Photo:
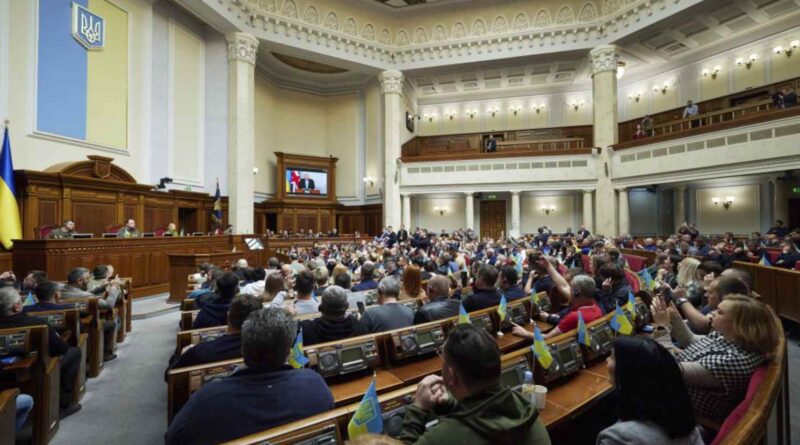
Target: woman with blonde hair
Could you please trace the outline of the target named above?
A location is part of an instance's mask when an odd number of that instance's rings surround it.
[[[656,327],[656,338],[666,347],[672,347],[671,337],[675,338],[682,349],[676,354],[696,414],[721,423],[744,398],[753,372],[767,361],[776,351],[783,335],[780,323],[771,307],[749,296],[734,294],[726,296],[719,304],[718,311],[711,318],[712,332],[705,336],[694,335],[688,328],[673,305],[668,308],[661,298],[655,298],[652,311]]]
[[[337,263],[334,267],[332,272],[331,275],[331,283],[335,282],[336,277],[339,275],[344,274],[348,274],[348,267],[341,263]]]
[[[421,270],[418,266],[410,265],[406,267],[402,276],[401,291],[400,290],[399,300],[411,300],[423,297],[426,295],[422,287]]]
[[[702,277],[699,276],[698,268],[701,263],[696,258],[686,257],[678,264],[678,271],[676,279],[677,287],[685,290],[685,297],[696,307],[701,305],[702,289]],[[672,292],[677,292],[674,288]]]

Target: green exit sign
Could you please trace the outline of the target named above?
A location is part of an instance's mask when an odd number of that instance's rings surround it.
[[[792,190],[793,193],[800,193],[800,187],[794,187]]]
[[[496,199],[496,195],[494,194],[490,194],[488,195],[487,195],[486,199],[492,200]],[[799,188],[798,190],[800,190]]]

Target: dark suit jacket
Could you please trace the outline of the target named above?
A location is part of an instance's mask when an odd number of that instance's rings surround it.
[[[459,302],[452,299],[442,297],[434,300],[420,307],[415,314],[414,320],[414,324],[419,324],[427,322],[455,316],[459,314]]]
[[[50,327],[45,319],[28,315],[23,312],[7,317],[0,317],[0,329],[21,327],[34,326],[48,326],[48,334],[49,354],[54,357],[63,355],[67,352],[68,346],[55,331],[52,327]]]
[[[333,397],[327,385],[320,375],[310,369],[295,369],[286,365],[263,370],[251,369],[241,369],[229,377],[207,383],[197,391],[175,417],[166,434],[166,445],[190,444],[194,445],[217,444],[334,409]]]
[[[495,287],[489,290],[481,289],[476,290],[473,294],[467,297],[463,301],[463,305],[466,311],[470,312],[498,305],[500,301],[500,294]]]
[[[242,357],[241,344],[241,334],[225,334],[217,339],[203,343],[198,344],[185,352],[175,363],[170,366],[170,369],[174,369],[233,359]]]
[[[406,230],[399,230],[397,233],[397,241],[402,242],[408,241],[408,231]]]
[[[315,183],[313,179],[301,179],[299,182],[299,188],[302,189],[307,189],[311,190],[315,189]]]

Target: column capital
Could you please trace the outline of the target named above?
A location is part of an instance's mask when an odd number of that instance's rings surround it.
[[[402,72],[395,70],[387,70],[382,72],[377,76],[380,83],[382,94],[402,94],[402,91],[404,76]]]
[[[674,189],[679,192],[684,192],[687,190],[687,186],[685,185],[677,185],[679,186],[675,186]]]
[[[232,32],[225,35],[228,43],[228,60],[245,62],[255,66],[256,58],[256,53],[259,43],[258,39],[250,34],[241,32]]]
[[[629,189],[626,187],[617,187],[616,190],[617,191],[621,193],[623,193],[627,191]]]
[[[601,45],[590,51],[590,58],[592,65],[592,74],[597,74],[601,72],[609,71],[616,72],[617,68],[618,68],[619,56],[616,45]]]
[[[511,191],[512,196],[519,196],[521,193],[521,191]]]
[[[595,190],[589,189],[584,189],[581,191],[585,194],[590,194]]]
[[[470,192],[472,191],[468,192],[464,192],[464,195],[467,197],[472,197],[474,196],[474,192]]]

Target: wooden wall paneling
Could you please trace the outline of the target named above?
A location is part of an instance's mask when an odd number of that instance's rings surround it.
[[[4,251],[0,251],[0,272],[5,271],[13,270],[13,257],[11,252]]]
[[[54,225],[58,225],[62,222],[59,217],[59,204],[58,200],[42,199],[38,199],[38,226]]]
[[[776,298],[778,302],[778,306],[776,310],[780,316],[791,320],[795,322],[800,322],[800,272],[785,270],[776,270],[774,276]]]
[[[141,232],[142,227],[140,226],[141,222],[141,218],[137,220],[136,216],[137,212],[137,205],[123,205],[123,211],[122,218],[115,223],[125,224],[127,220],[132,218],[137,221],[137,227]]]
[[[774,273],[772,269],[757,265],[750,270],[753,281],[754,287],[765,303],[773,307],[777,313],[780,309],[780,302],[778,297],[779,293],[776,292],[776,282]]]
[[[76,231],[83,233],[94,233],[97,237],[104,232],[106,226],[116,221],[115,212],[115,204],[112,202],[78,202],[72,201],[72,218],[76,224]]]
[[[170,222],[174,222],[173,217],[173,208],[169,207],[161,207],[149,206],[145,205],[145,212],[144,220],[140,223],[140,231],[149,232],[161,227],[166,228]]]
[[[330,220],[331,218],[329,214],[323,214],[321,215],[320,216],[320,231],[325,232],[329,232],[331,228]]]

